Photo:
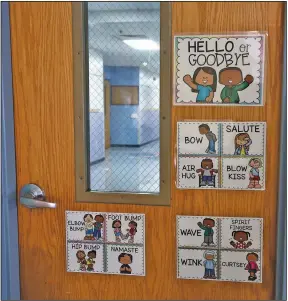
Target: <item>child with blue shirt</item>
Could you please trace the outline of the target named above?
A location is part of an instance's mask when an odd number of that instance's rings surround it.
[[[216,279],[215,273],[215,269],[216,263],[214,260],[215,256],[215,252],[211,250],[206,250],[203,255],[206,260],[203,262],[205,269],[205,273],[203,278],[208,279],[206,278],[212,279]]]
[[[216,72],[213,68],[209,67],[200,67],[195,70],[192,80],[191,75],[187,74],[183,77],[183,81],[192,89],[192,92],[198,92],[196,100],[197,103],[211,103],[213,102],[214,92],[216,91],[217,81],[217,76]]]

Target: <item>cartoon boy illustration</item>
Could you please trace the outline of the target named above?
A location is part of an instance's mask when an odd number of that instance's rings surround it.
[[[216,263],[214,259],[215,257],[215,252],[211,250],[208,250],[204,252],[203,256],[205,259],[205,261],[203,262],[205,269],[205,273],[203,278],[208,279],[206,278],[212,279],[216,279],[215,273],[215,269]]]
[[[261,159],[257,158],[253,158],[249,161],[248,165],[252,168],[251,169],[249,173],[249,183],[248,188],[259,188],[263,187],[259,184],[260,178],[260,173],[259,168],[263,167],[262,166],[262,162]]]
[[[119,220],[114,220],[112,223],[112,228],[114,228],[115,241],[117,242],[121,242],[122,233],[121,226],[121,221]]]
[[[234,142],[235,146],[235,150],[234,155],[238,155],[242,156],[249,155],[249,150],[250,146],[252,143],[252,141],[248,133],[238,133],[235,137]]]
[[[93,216],[90,214],[85,214],[83,220],[84,218],[85,226],[85,231],[86,237],[85,235],[84,240],[92,240],[95,238],[93,237],[94,223]]]
[[[246,76],[243,82],[243,77],[241,69],[237,67],[230,67],[220,70],[219,75],[219,83],[226,86],[222,89],[220,96],[223,103],[239,103],[240,101],[239,94],[238,96],[238,91],[241,91],[245,89],[252,83],[254,79],[252,75],[246,75]]]
[[[199,132],[201,135],[205,135],[208,140],[209,143],[207,148],[205,152],[207,153],[214,154],[216,153],[215,144],[215,143],[217,140],[216,136],[211,130],[210,132],[210,127],[206,124],[201,124],[199,127]]]
[[[245,268],[245,270],[248,270],[249,274],[248,280],[251,281],[255,281],[257,278],[256,274],[258,270],[259,272],[260,270],[257,264],[258,259],[258,255],[256,253],[252,252],[247,254],[246,259],[248,262],[248,263]]]
[[[131,229],[127,229],[128,233],[127,233],[129,238],[128,243],[134,243],[134,236],[136,235],[137,231],[137,223],[134,221],[130,221],[128,225],[128,227]]]
[[[209,186],[214,186],[213,177],[214,173],[218,173],[218,169],[213,169],[213,162],[211,159],[207,158],[205,159],[203,159],[201,163],[201,168],[196,170],[197,173],[201,173],[201,176],[202,178],[200,182],[200,187],[208,185]]]
[[[88,252],[87,257],[88,255],[87,264],[87,271],[94,271],[94,267],[95,261],[94,259],[96,258],[96,251],[94,250],[92,250]]]
[[[233,231],[232,234],[233,237],[236,242],[232,241],[229,243],[236,249],[245,249],[249,248],[252,244],[252,242],[248,240],[250,236],[250,234],[249,232],[241,231]]]
[[[205,218],[203,221],[203,225],[201,222],[198,222],[197,224],[203,231],[204,229],[204,242],[200,245],[203,246],[215,246],[214,241],[213,243],[213,238],[214,232],[212,228],[215,226],[215,222],[213,219],[209,218]]]
[[[80,265],[79,266],[79,270],[82,271],[86,271],[86,265],[87,263],[85,258],[86,256],[85,252],[82,250],[78,250],[76,254],[77,260],[77,261]]]
[[[120,273],[123,274],[131,274],[132,270],[129,264],[131,264],[133,261],[133,256],[131,254],[125,253],[121,253],[118,257],[118,262],[122,264],[120,268]]]
[[[97,240],[101,240],[101,230],[103,226],[104,218],[102,215],[96,215],[94,219],[95,221],[94,226],[94,230],[93,234],[95,239]]]
[[[213,68],[209,67],[200,67],[195,70],[192,80],[191,75],[187,74],[183,77],[183,81],[192,89],[192,92],[198,92],[196,100],[197,103],[211,103],[213,102],[214,92],[216,91],[217,81],[217,76],[216,72]]]

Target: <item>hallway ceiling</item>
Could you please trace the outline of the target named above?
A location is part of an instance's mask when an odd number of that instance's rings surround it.
[[[141,36],[145,36],[159,44],[160,38],[160,6],[159,2],[92,2],[88,4],[89,49],[93,49],[102,54],[105,65],[116,66],[139,66],[143,67],[143,63],[147,63],[146,69],[158,73],[159,71],[159,51],[150,51],[136,50],[130,47],[123,42],[123,35]]]

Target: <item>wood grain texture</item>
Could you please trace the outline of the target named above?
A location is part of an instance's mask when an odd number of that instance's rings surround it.
[[[19,205],[19,233],[21,276],[21,295],[22,299],[163,299],[274,299],[274,293],[277,195],[278,183],[279,139],[282,63],[282,48],[284,3],[276,2],[184,2],[173,3],[173,34],[199,32],[207,33],[256,30],[268,32],[268,52],[266,56],[268,63],[265,87],[265,107],[172,107],[172,137],[171,146],[174,151],[176,140],[176,121],[186,119],[198,119],[248,121],[267,121],[267,133],[266,192],[199,190],[176,190],[175,185],[175,166],[172,171],[172,199],[170,207],[160,207],[129,205],[81,204],[75,202],[73,104],[73,80],[71,3],[55,2],[18,2],[10,3],[11,13],[12,50],[15,120],[17,176],[18,191],[24,184],[30,182],[38,184],[45,189],[48,199],[58,204],[57,210],[30,210]],[[175,218],[176,214],[264,217],[264,251],[263,284],[200,281],[202,280],[176,280],[176,257]],[[146,213],[146,277],[126,277],[114,275],[92,275],[66,272],[65,245],[65,210],[83,210]]]

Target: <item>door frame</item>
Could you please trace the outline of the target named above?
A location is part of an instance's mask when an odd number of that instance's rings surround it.
[[[9,6],[9,2],[1,2],[1,16],[2,22],[1,30],[2,52],[1,57],[2,61],[1,70],[2,82],[1,105],[2,120],[1,121],[1,147],[2,153],[1,162],[2,166],[1,175],[2,190],[1,205],[1,226],[2,230],[1,245],[1,260],[2,266],[1,279],[1,300],[20,300],[19,254],[18,249],[18,225],[16,183],[15,149],[14,130],[13,95],[11,61],[10,36],[10,29]],[[286,156],[287,152],[287,78],[287,54],[286,21],[287,15],[285,15],[284,34],[284,44],[282,96],[281,105],[282,116],[281,117],[281,128],[280,147],[281,151],[280,160],[279,176],[278,201],[277,250],[276,266],[275,295],[275,300],[286,300],[287,294],[287,270],[286,266],[287,260],[286,254],[287,246],[287,208],[286,204],[287,198],[287,160]],[[283,240],[283,230],[285,230],[284,236]]]
[[[2,186],[1,203],[1,261],[2,265],[1,278],[1,300],[20,300],[20,288],[18,238],[18,224],[16,182],[15,149],[14,130],[13,95],[11,61],[10,34],[9,2],[1,2],[1,40],[2,44],[1,63],[1,82],[2,86],[1,101],[1,109],[2,113],[1,126],[1,148],[2,152],[1,163],[2,167],[1,172],[1,182]]]
[[[277,214],[278,218],[277,227],[277,233],[276,266],[275,291],[275,300],[287,300],[287,3],[285,3],[284,32],[283,64],[282,93],[281,108],[280,151],[279,174],[278,203],[278,209]]]

